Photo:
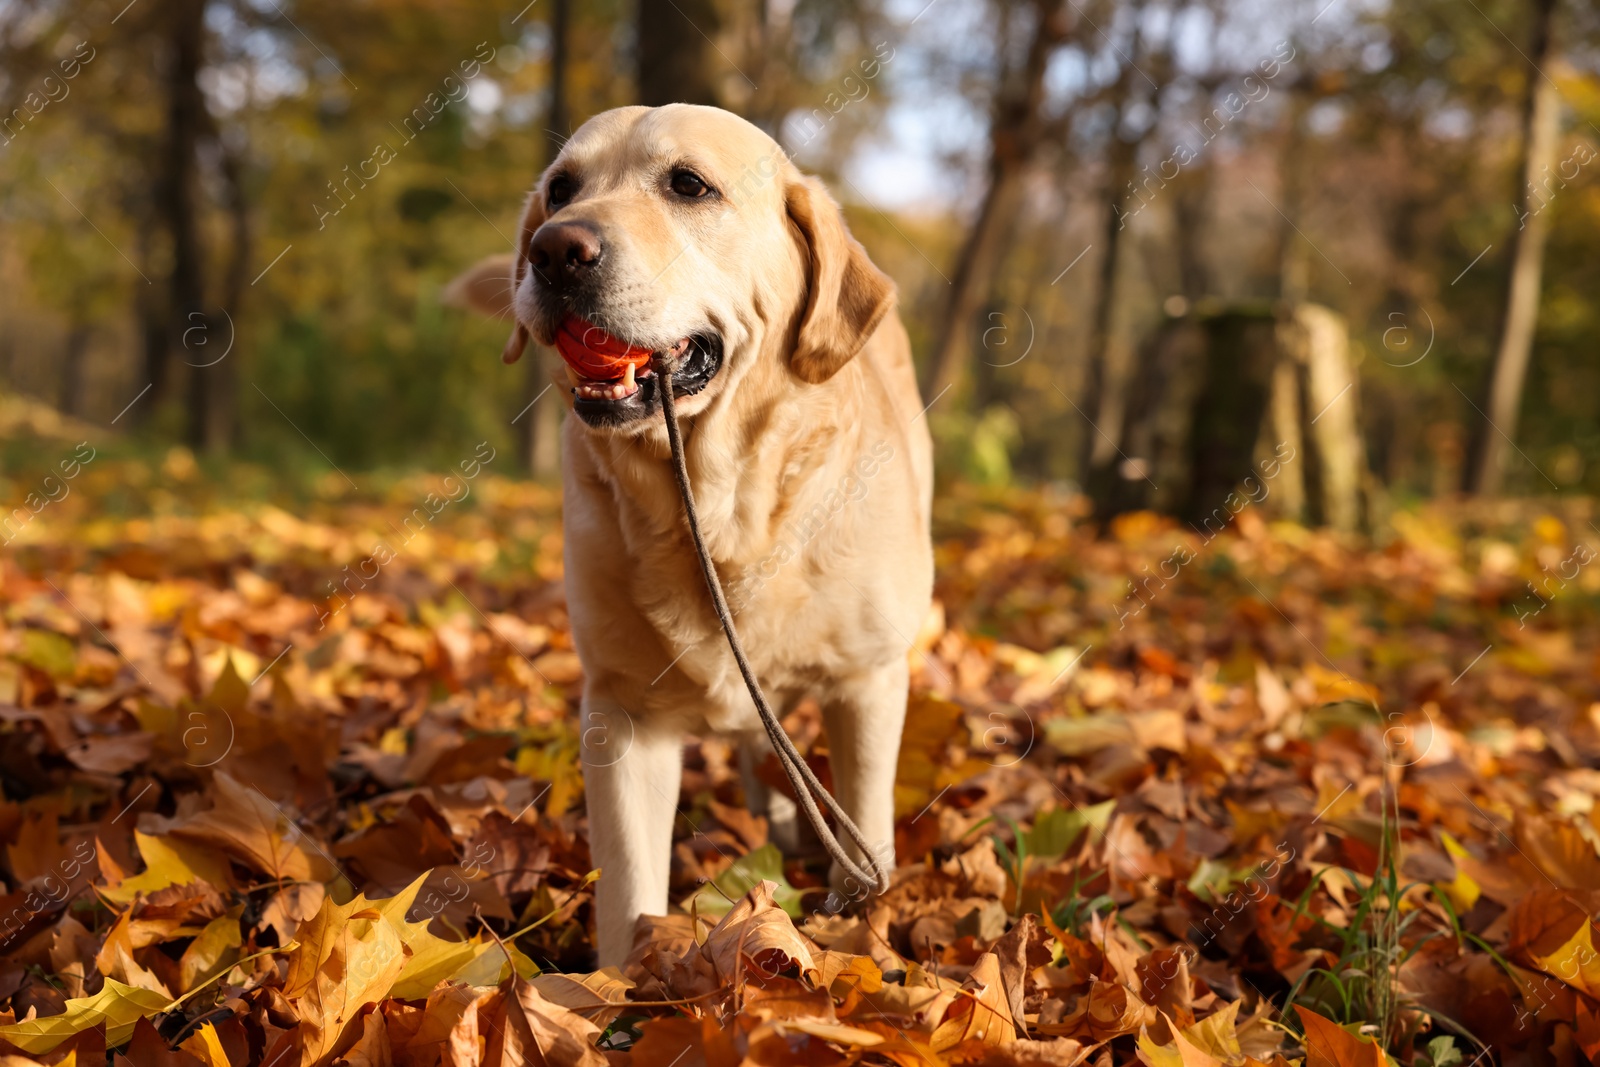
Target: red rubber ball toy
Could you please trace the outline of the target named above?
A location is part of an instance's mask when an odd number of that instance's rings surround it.
[[[623,379],[629,364],[640,370],[649,363],[653,354],[651,350],[631,345],[614,337],[601,328],[570,314],[563,321],[557,332],[556,346],[561,357],[580,375],[590,380],[611,381]]]

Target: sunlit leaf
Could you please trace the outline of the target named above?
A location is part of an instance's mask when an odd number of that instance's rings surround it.
[[[764,881],[774,884],[773,900],[792,918],[798,919],[803,915],[802,895],[789,884],[783,870],[783,857],[776,845],[769,843],[740,857],[707,884],[699,887],[681,905],[685,910],[713,917],[722,917],[754,887]]]
[[[29,1053],[46,1053],[67,1039],[92,1027],[104,1027],[108,1046],[120,1045],[131,1036],[136,1021],[167,1009],[171,999],[156,992],[127,985],[107,977],[101,991],[91,996],[69,1000],[61,1014],[0,1025],[0,1037]]]

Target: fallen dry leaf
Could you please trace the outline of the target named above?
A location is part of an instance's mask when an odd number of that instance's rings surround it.
[[[1380,1046],[1373,1041],[1353,1034],[1324,1017],[1300,1005],[1295,1006],[1305,1032],[1306,1067],[1386,1067],[1386,1058]]]
[[[510,996],[506,998],[505,1029],[499,1064],[503,1067],[608,1067],[606,1057],[593,1045],[601,1030],[579,1015],[547,1000],[529,982],[513,977]]]
[[[287,509],[196,501],[150,522],[91,515],[87,491],[51,506],[59,536],[0,556],[0,718],[7,788],[0,810],[0,1026],[52,1049],[18,1056],[106,1063],[105,1034],[82,1005],[110,992],[112,1064],[263,1067],[268,1061],[493,1067],[512,1057],[650,1067],[870,1063],[1281,1064],[1294,1041],[1266,1024],[1282,1006],[1282,980],[1366,964],[1339,956],[1338,928],[1383,917],[1389,901],[1366,902],[1387,832],[1398,831],[1407,933],[1422,945],[1395,974],[1406,1020],[1421,1008],[1461,1021],[1508,1062],[1591,1055],[1600,1047],[1594,972],[1600,727],[1592,692],[1600,635],[1575,594],[1520,629],[1508,600],[1582,517],[1440,509],[1400,513],[1382,546],[1285,524],[1246,523],[1209,539],[1151,514],[1097,532],[1058,499],[1023,493],[940,496],[938,607],[915,638],[908,728],[898,759],[895,887],[860,905],[829,898],[823,860],[777,850],[744,795],[736,752],[723,738],[698,738],[686,752],[670,900],[703,900],[745,876],[726,919],[676,914],[641,921],[634,953],[620,973],[594,969],[592,884],[577,721],[583,685],[561,590],[556,498],[520,482],[476,483],[471,506],[448,512],[360,589],[329,595],[432,487],[402,478],[393,499],[359,495]],[[1304,1051],[1320,1064],[1334,1047],[1374,1065],[1359,1005]],[[802,701],[787,726],[825,781],[832,770],[820,707]],[[1195,557],[1133,614],[1127,582],[1162,569],[1178,544]],[[1439,1031],[1396,1026],[1394,1060],[1416,1064]],[[536,561],[484,563],[510,544]]]
[[[937,1050],[944,1051],[971,1043],[982,1045],[1005,1045],[1017,1039],[1016,1026],[1011,1010],[999,959],[994,953],[985,953],[980,957],[963,986],[962,993],[946,1010],[943,1021],[933,1032],[930,1043]]]
[[[130,1037],[136,1022],[165,1009],[172,999],[157,992],[128,985],[111,978],[106,978],[100,991],[94,995],[67,1001],[62,1014],[0,1025],[0,1038],[29,1053],[48,1053],[64,1041],[90,1028],[104,1026],[107,1045],[119,1045]]]

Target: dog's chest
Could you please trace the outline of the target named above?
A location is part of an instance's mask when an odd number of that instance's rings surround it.
[[[625,460],[610,467],[629,477],[588,508],[568,511],[568,579],[575,637],[587,672],[628,709],[680,718],[687,729],[741,730],[759,728],[755,709],[716,615],[671,476],[660,464],[632,466]],[[871,555],[866,514],[872,498],[835,490],[841,479],[830,470],[812,479],[823,488],[798,494],[782,512],[735,493],[736,484],[780,485],[784,473],[781,461],[744,479],[697,478],[700,516],[714,555],[722,558],[718,572],[746,654],[775,707],[803,691],[825,699],[838,682],[904,650],[890,619],[901,614],[888,605],[896,593],[873,585],[885,569],[861,563]]]
[[[680,552],[653,552],[655,573],[673,576],[658,588],[636,584],[631,597],[671,663],[666,675],[650,686],[658,702],[682,712],[686,697],[693,705],[692,716],[714,731],[759,729],[759,719],[715,613],[692,547],[685,541]],[[838,606],[819,602],[815,585],[802,579],[805,568],[796,561],[795,574],[761,573],[757,566],[718,568],[744,652],[775,705],[789,692],[823,689],[842,658],[835,644],[839,631],[836,615]]]

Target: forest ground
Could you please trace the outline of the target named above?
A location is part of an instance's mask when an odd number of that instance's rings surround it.
[[[951,489],[937,503],[938,613],[916,638],[910,718],[896,783],[898,873],[889,895],[832,912],[817,857],[783,858],[745,808],[728,745],[710,738],[689,745],[674,842],[673,916],[655,922],[622,972],[593,971],[592,895],[575,712],[582,679],[562,604],[559,500],[549,491],[498,476],[503,456],[455,477],[324,475],[295,499],[261,500],[250,470],[209,478],[180,450],[154,461],[95,454],[0,555],[0,842],[0,1062],[162,1064],[643,1064],[1027,1063],[1350,1064],[1401,1064],[1580,1063],[1600,1057],[1600,637],[1589,503],[1438,504],[1394,512],[1374,538],[1345,537],[1245,514],[1214,540],[1149,513],[1125,516],[1097,536],[1075,500],[1040,492]],[[815,708],[801,707],[786,725],[824,776],[828,762]]]

